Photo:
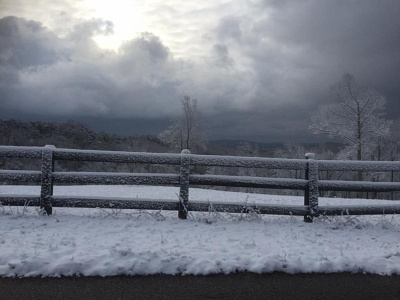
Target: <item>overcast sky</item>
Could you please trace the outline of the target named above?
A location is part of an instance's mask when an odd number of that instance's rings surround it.
[[[245,0],[219,1],[211,0],[193,1],[115,0],[111,1],[93,0],[71,1],[51,0],[0,0],[0,117],[30,120],[75,120],[88,124],[94,128],[124,134],[158,133],[167,127],[170,120],[180,113],[180,99],[185,95],[198,99],[199,107],[210,126],[210,139],[240,139],[260,141],[306,142],[314,139],[308,127],[313,111],[321,104],[333,101],[329,86],[337,82],[348,72],[354,75],[359,84],[373,87],[387,96],[388,118],[399,121],[400,112],[400,1],[351,1]]]

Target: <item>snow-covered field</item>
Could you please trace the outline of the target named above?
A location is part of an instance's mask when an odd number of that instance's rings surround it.
[[[3,207],[0,211],[0,276],[118,275],[123,274],[198,274],[227,273],[239,271],[262,272],[284,271],[289,273],[312,272],[364,272],[389,275],[400,274],[400,216],[356,216],[326,217],[318,219],[313,223],[303,223],[302,217],[245,215],[212,213],[192,213],[188,220],[177,220],[177,212],[151,211],[125,211],[102,209],[80,209],[54,208],[54,216],[39,216],[35,208]],[[75,195],[177,199],[178,188],[137,186],[70,186],[55,188],[54,195]],[[301,197],[248,194],[196,189],[190,189],[190,199],[248,202],[262,202],[301,205],[303,201]],[[320,205],[392,203],[391,201],[336,199],[320,198]],[[0,194],[39,194],[39,187],[17,186],[0,186]]]

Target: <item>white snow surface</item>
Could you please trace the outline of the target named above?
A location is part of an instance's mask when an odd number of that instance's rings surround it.
[[[189,220],[179,220],[176,212],[103,209],[53,208],[53,216],[40,216],[35,207],[3,207],[0,211],[0,276],[71,276],[76,275],[93,276],[171,274],[183,275],[190,274],[200,275],[246,271],[260,273],[279,271],[290,273],[330,272],[362,272],[386,275],[400,274],[400,219],[398,215],[322,217],[311,223],[303,223],[303,217],[229,214],[215,212],[191,213]],[[54,195],[70,195],[166,199],[177,199],[178,188],[139,186],[55,186]],[[190,189],[190,199],[247,202],[260,202],[302,205],[302,197],[249,194],[197,189]],[[320,198],[320,205],[369,204],[390,204],[399,202],[376,200],[341,199]],[[0,186],[0,194],[39,194],[39,186]]]

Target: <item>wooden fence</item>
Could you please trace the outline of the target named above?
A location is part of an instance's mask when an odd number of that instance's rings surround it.
[[[218,198],[212,202],[212,208],[218,211],[236,213],[254,211],[260,214],[295,215],[304,217],[305,222],[312,222],[313,218],[320,215],[353,215],[396,214],[400,213],[400,204],[380,205],[318,206],[319,190],[377,192],[400,191],[400,182],[371,182],[318,180],[318,171],[400,172],[400,162],[350,161],[336,161],[316,160],[314,154],[306,154],[306,159],[287,159],[248,157],[201,155],[194,155],[184,149],[181,154],[166,154],[64,149],[59,149],[48,145],[44,147],[26,147],[0,146],[0,158],[12,158],[41,159],[41,171],[11,170],[0,170],[0,182],[15,183],[41,183],[41,196],[29,195],[20,196],[0,194],[0,201],[3,206],[38,206],[48,215],[52,214],[52,207],[65,207],[106,208],[156,210],[177,210],[179,218],[186,219],[189,211],[210,211],[210,201],[194,200],[189,201],[189,186],[222,186],[304,190],[304,205],[281,205],[271,204],[245,205],[237,203],[218,202]],[[180,187],[179,199],[138,199],[67,196],[53,195],[53,184],[149,185],[175,186]],[[95,172],[54,172],[54,161],[73,161],[151,164],[180,166],[180,174]],[[304,170],[306,175],[304,179],[256,177],[246,176],[206,175],[190,174],[191,166],[207,166],[296,170]]]

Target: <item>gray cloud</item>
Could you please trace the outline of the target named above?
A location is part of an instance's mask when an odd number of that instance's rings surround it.
[[[305,129],[313,108],[317,107],[320,103],[333,100],[329,92],[329,86],[338,81],[345,72],[352,72],[361,84],[371,86],[383,92],[388,98],[389,117],[398,118],[400,111],[399,97],[400,89],[396,83],[400,69],[400,37],[397,33],[400,26],[398,15],[400,11],[400,4],[393,1],[382,3],[361,2],[285,1],[265,1],[252,7],[252,19],[242,16],[240,24],[241,32],[240,41],[226,42],[235,61],[245,58],[255,75],[254,88],[254,96],[249,104],[258,112],[262,111],[267,119],[274,114],[287,115],[288,108],[292,113],[291,119],[295,120],[299,115],[299,111],[303,112],[303,123],[301,127]],[[225,19],[217,27],[216,40],[224,38]],[[229,28],[225,32],[229,37]]]
[[[254,23],[256,45],[250,44],[249,56],[253,57],[255,65],[265,60],[276,70],[282,72],[280,78],[284,79],[285,74],[292,80],[297,81],[305,87],[301,90],[318,88],[319,84],[323,84],[324,88],[338,80],[343,73],[347,71],[353,73],[360,82],[369,85],[373,85],[384,92],[388,86],[395,86],[399,72],[399,57],[400,37],[398,30],[400,23],[398,16],[400,12],[400,3],[393,1],[387,1],[383,3],[360,1],[348,2],[326,1],[312,1],[298,2],[292,1],[283,5],[277,9],[273,9],[269,16]],[[260,44],[260,36],[267,39],[266,44]],[[271,74],[265,67],[260,70],[264,76],[264,72]],[[263,48],[265,55],[259,53]],[[290,84],[284,86],[290,88]]]
[[[220,22],[217,28],[217,35],[220,40],[226,40],[228,39],[239,40],[241,36],[240,21],[238,18],[232,17],[224,17]]]
[[[57,45],[57,37],[43,28],[40,23],[12,17],[7,17],[0,20],[0,47],[1,51],[0,60],[2,68],[9,66],[18,69],[40,65],[48,65],[53,63],[58,60],[57,49],[53,48],[52,45]]]
[[[10,110],[59,115],[80,115],[118,117],[137,116],[158,116],[171,113],[170,109],[165,107],[165,102],[178,98],[175,80],[168,75],[174,67],[169,59],[170,54],[168,49],[162,45],[158,38],[150,34],[145,34],[122,45],[118,53],[99,49],[91,39],[92,34],[106,30],[108,33],[111,29],[110,23],[97,20],[89,21],[75,27],[73,32],[64,39],[59,38],[49,32],[38,23],[12,17],[8,17],[0,21],[1,38],[0,47],[2,62],[2,77],[7,79],[8,85],[2,86],[2,91],[8,96],[1,110]]]
[[[205,26],[214,29],[203,32],[202,55],[198,55],[198,45],[185,45],[186,52],[193,48],[195,55],[177,59],[161,39],[151,33],[145,33],[122,44],[118,51],[100,49],[92,39],[93,35],[108,35],[113,33],[113,23],[100,19],[78,20],[61,36],[37,22],[15,17],[0,18],[0,105],[2,117],[17,115],[52,116],[63,118],[91,118],[93,124],[107,118],[107,127],[114,122],[120,124],[130,119],[137,120],[131,124],[151,124],[150,132],[154,133],[179,112],[179,99],[186,94],[199,99],[199,106],[212,128],[212,138],[235,138],[261,140],[308,140],[312,138],[307,129],[313,110],[321,103],[333,101],[328,89],[347,72],[354,74],[359,83],[373,87],[388,96],[388,118],[398,119],[400,114],[400,87],[397,82],[400,75],[400,18],[400,3],[395,1],[375,2],[310,1],[271,1],[243,2],[241,9],[229,14],[210,9],[191,12],[187,15],[194,19],[193,26],[188,26],[187,34],[199,34],[199,22],[211,15],[223,15],[216,23]],[[157,22],[168,16],[176,16],[182,12],[163,5],[162,11],[155,11]],[[185,37],[185,27],[175,28],[184,21],[182,15],[177,23],[172,22],[179,37]],[[189,37],[181,43],[193,42],[195,38]]]
[[[225,67],[231,67],[234,63],[233,59],[229,56],[229,51],[228,47],[224,44],[215,44],[213,47],[213,51],[215,55],[215,63],[220,66]]]

